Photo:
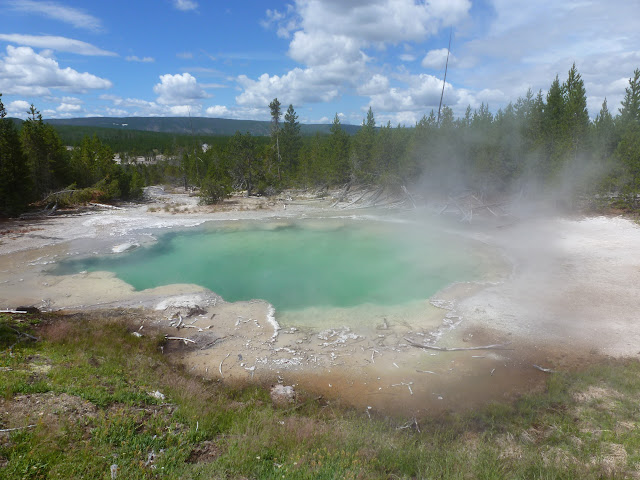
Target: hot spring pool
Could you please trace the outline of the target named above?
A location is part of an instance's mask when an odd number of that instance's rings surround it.
[[[157,242],[130,252],[70,260],[59,264],[52,273],[69,274],[85,271],[109,271],[138,290],[179,283],[198,284],[220,294],[227,302],[262,298],[273,304],[278,312],[296,311],[312,308],[346,308],[364,305],[395,306],[426,299],[453,282],[478,280],[487,272],[486,257],[471,242],[437,228],[419,227],[414,224],[380,221],[301,220],[292,223],[262,222],[225,223],[213,222],[194,229],[157,235]]]

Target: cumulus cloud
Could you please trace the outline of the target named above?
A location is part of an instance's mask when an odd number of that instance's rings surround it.
[[[240,105],[258,107],[267,105],[274,97],[278,97],[284,104],[301,104],[309,102],[326,102],[336,99],[339,95],[339,89],[343,82],[342,78],[332,78],[331,72],[326,72],[321,68],[317,69],[312,67],[307,69],[297,68],[282,76],[264,74],[254,81],[243,74],[237,80],[244,91],[235,100]]]
[[[442,80],[434,76],[425,74],[409,76],[406,80],[408,84],[407,88],[399,88],[393,87],[375,94],[370,95],[370,104],[374,111],[399,112],[402,111],[423,112],[438,106],[442,87]],[[447,84],[446,90],[449,98],[455,99],[455,91],[451,85]]]
[[[199,115],[201,109],[201,105],[173,105],[168,107],[170,115],[178,116],[182,116]]]
[[[59,112],[69,113],[74,112],[78,112],[82,110],[81,106],[77,104],[62,103],[55,109]]]
[[[420,41],[435,33],[443,26],[451,25],[465,17],[471,6],[470,0],[433,0],[429,2],[417,2],[413,0],[379,0],[357,1],[321,0],[298,0],[296,4],[299,15],[302,19],[301,24],[305,31],[311,32],[318,31],[338,35],[348,35],[366,42],[396,43],[403,41]]]
[[[128,56],[124,59],[127,61],[131,62],[152,63],[156,60],[152,57],[143,57],[141,58],[135,55],[131,55],[133,56]]]
[[[448,48],[438,49],[429,51],[423,59],[421,65],[426,68],[439,69],[444,68],[447,61],[447,56]],[[457,61],[456,57],[451,53],[449,56],[449,66],[456,66]]]
[[[195,10],[198,8],[198,4],[196,1],[190,0],[173,0],[173,4],[175,8],[182,11],[186,11]]]
[[[111,102],[112,106],[106,109],[110,116],[188,116],[201,115],[202,111],[202,105],[192,103],[174,104],[170,105],[136,98],[125,98],[115,95],[104,94],[99,97],[100,99]],[[250,116],[234,115],[223,106],[216,106],[214,107],[209,107],[205,113],[209,116],[217,116],[216,112],[228,112],[227,118],[251,118]]]
[[[6,55],[0,58],[0,92],[11,94],[37,96],[50,95],[50,89],[59,89],[65,91],[83,93],[90,90],[111,88],[112,84],[109,80],[98,77],[87,72],[81,73],[68,67],[62,69],[55,59],[37,53],[29,47],[14,47],[9,45],[6,49]]]
[[[94,16],[87,13],[83,10],[67,6],[54,2],[47,1],[21,0],[11,0],[5,3],[14,10],[33,14],[37,14],[67,23],[77,28],[95,31],[99,31],[103,29],[101,20]]]
[[[15,100],[5,105],[6,110],[8,116],[12,117],[25,118],[30,107],[30,103],[26,101],[22,100]]]
[[[224,117],[229,115],[230,113],[229,109],[225,106],[221,105],[216,105],[209,107],[206,109],[206,113],[208,116],[215,117]]]
[[[585,82],[590,116],[594,117],[606,95],[610,108],[621,100],[624,91],[610,85],[613,80],[623,77],[628,78],[640,64],[640,31],[637,27],[637,3],[624,0],[612,0],[608,2],[555,2],[551,0],[536,2],[493,0],[494,16],[489,23],[486,31],[457,46],[454,39],[454,49],[460,63],[456,73],[468,88],[478,90],[489,87],[503,91],[502,105],[526,93],[527,88],[547,90],[556,74],[563,80],[574,61]],[[580,25],[580,29],[566,29],[568,24]]]
[[[362,95],[372,95],[381,94],[388,91],[389,87],[389,82],[388,78],[382,75],[378,74],[374,74],[366,83],[357,88],[357,92]]]
[[[192,105],[198,100],[210,97],[205,91],[197,82],[196,78],[187,73],[173,75],[169,74],[160,76],[160,82],[153,87],[154,92],[158,95],[157,103],[168,105]]]
[[[116,53],[101,49],[95,46],[85,42],[60,36],[36,35],[15,34],[0,34],[0,40],[25,46],[48,49],[88,56],[117,56]]]
[[[298,0],[285,11],[268,10],[263,25],[268,28],[276,26],[278,36],[291,38],[288,55],[303,66],[294,68],[282,75],[262,75],[255,81],[243,75],[237,79],[244,92],[235,98],[239,105],[264,106],[274,97],[282,98],[287,103],[303,104],[313,102],[324,102],[336,99],[343,93],[361,86],[357,92],[361,94],[372,94],[390,86],[381,82],[384,77],[367,74],[368,66],[373,60],[366,51],[371,48],[381,48],[388,44],[422,41],[444,26],[454,23],[465,17],[470,9],[470,0],[436,0],[428,2],[417,2],[413,0],[365,0],[353,1],[325,0]]]

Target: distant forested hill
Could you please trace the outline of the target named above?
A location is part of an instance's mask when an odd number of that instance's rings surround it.
[[[56,127],[61,125],[100,128],[109,128],[121,130],[136,130],[156,132],[186,134],[210,135],[230,136],[238,132],[244,133],[248,132],[255,136],[269,136],[271,126],[269,121],[239,120],[215,118],[188,117],[88,117],[86,118],[56,119],[49,119],[44,121]],[[329,134],[331,124],[300,124],[302,135],[313,135],[318,132]],[[349,134],[355,134],[361,127],[353,125],[342,125],[343,130]]]

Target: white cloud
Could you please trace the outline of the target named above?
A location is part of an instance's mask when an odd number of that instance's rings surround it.
[[[201,109],[201,105],[174,105],[168,107],[171,115],[180,116],[190,116],[199,115]]]
[[[294,6],[288,4],[285,12],[281,12],[277,10],[273,10],[267,9],[266,14],[266,18],[259,22],[265,28],[270,28],[275,25],[278,37],[283,38],[289,38],[291,32],[299,28],[298,21],[295,16],[290,16],[294,11]]]
[[[9,94],[40,96],[50,94],[50,89],[59,89],[65,91],[82,93],[89,90],[110,88],[112,84],[109,80],[101,78],[86,72],[81,73],[68,67],[60,68],[58,62],[52,58],[46,57],[35,52],[30,47],[20,47],[6,46],[7,55],[0,58],[0,91]]]
[[[282,76],[264,74],[256,80],[249,79],[246,75],[241,75],[237,80],[244,90],[240,95],[236,97],[236,101],[239,105],[265,108],[274,97],[278,97],[283,104],[303,104],[309,102],[326,102],[336,99],[339,95],[339,89],[343,82],[342,78],[332,78],[331,72],[326,72],[321,68],[313,68],[303,69],[297,68]]]
[[[417,2],[413,0],[296,0],[295,5],[282,12],[268,9],[263,25],[267,27],[277,26],[279,36],[291,38],[288,53],[292,59],[303,65],[280,75],[263,74],[255,81],[242,74],[237,80],[244,92],[235,98],[238,104],[257,107],[267,105],[275,96],[287,103],[302,104],[310,102],[324,102],[335,100],[343,93],[364,84],[357,93],[373,94],[389,86],[381,82],[384,77],[367,74],[368,65],[374,61],[367,53],[368,48],[381,48],[386,45],[409,41],[423,41],[441,28],[465,18],[471,6],[469,0],[436,0],[429,2]]]
[[[116,116],[186,116],[200,115],[203,107],[199,104],[190,103],[176,104],[169,105],[135,98],[123,98],[116,95],[106,95],[100,95],[100,99],[112,102],[113,107],[107,107],[106,110],[109,115]]]
[[[45,1],[45,2],[30,0],[12,0],[7,3],[12,9],[28,13],[38,14],[67,23],[77,28],[85,29],[95,31],[99,31],[103,28],[100,19],[83,11],[83,10],[59,4],[60,3]]]
[[[447,56],[448,48],[443,48],[429,51],[424,58],[421,63],[422,66],[426,68],[439,69],[444,69],[447,61]],[[457,61],[457,60],[453,54],[449,54],[449,66],[455,66]]]
[[[194,10],[198,8],[198,3],[192,0],[173,0],[174,7],[179,10],[183,11],[187,11]]]
[[[68,113],[73,112],[78,112],[82,110],[82,108],[80,105],[76,104],[62,103],[55,109],[59,112],[64,112]]]
[[[154,92],[158,95],[157,103],[169,105],[183,105],[187,104],[192,105],[198,100],[210,97],[197,82],[196,78],[188,73],[174,75],[168,74],[160,76],[160,82],[153,87]]]
[[[401,54],[399,57],[401,61],[406,62],[412,62],[416,60],[416,57],[412,54]]]
[[[106,110],[108,116],[117,117],[124,117],[128,116],[129,112],[128,111],[123,109],[113,108],[108,107]]]
[[[193,57],[193,53],[189,52],[180,52],[176,54],[177,57],[183,59],[192,59]]]
[[[30,103],[26,101],[22,100],[15,100],[5,105],[6,110],[8,116],[13,117],[22,118],[26,118],[28,111],[30,107]]]
[[[429,2],[417,2],[413,0],[361,0],[357,1],[323,0],[297,0],[296,4],[302,26],[306,32],[321,32],[337,35],[346,35],[370,43],[395,43],[403,41],[420,41],[435,33],[443,26],[452,25],[466,16],[471,6],[470,0],[433,0]]]
[[[359,40],[348,36],[340,35],[331,35],[320,32],[310,34],[300,31],[295,33],[289,47],[289,56],[300,63],[310,66],[328,65],[350,63],[360,64],[368,58],[361,49],[364,44]]]
[[[587,89],[589,113],[594,118],[605,96],[612,111],[617,107],[623,91],[610,85],[614,79],[631,76],[640,63],[640,31],[637,27],[638,3],[625,0],[611,0],[607,2],[576,1],[558,2],[551,0],[528,2],[521,0],[492,0],[494,16],[483,33],[471,37],[466,43],[456,44],[455,36],[452,48],[458,58],[457,79],[470,89],[481,90],[488,87],[504,92],[503,101],[492,109],[523,96],[530,86],[534,92],[548,89],[556,74],[563,80],[574,61]],[[581,27],[567,29],[565,25],[578,25]]]
[[[206,113],[208,116],[215,117],[224,117],[229,115],[230,113],[229,109],[225,106],[221,105],[217,105],[209,107],[206,109]]]
[[[382,75],[378,74],[374,74],[366,83],[359,87],[358,86],[357,92],[361,95],[374,95],[383,93],[389,90],[389,82],[388,78]]]
[[[63,96],[61,100],[61,104],[62,103],[74,105],[82,105],[84,102],[80,99],[76,97]]]
[[[135,55],[131,55],[133,56],[128,56],[124,59],[127,61],[131,62],[152,63],[156,60],[152,57],[143,57],[141,58]]]
[[[89,56],[117,56],[116,53],[104,50],[85,42],[60,36],[34,35],[12,34],[0,34],[0,40],[25,46],[49,49],[59,51],[72,53]]]
[[[399,112],[404,111],[423,112],[438,106],[442,87],[442,80],[431,75],[423,74],[406,77],[407,88],[398,88],[394,87],[382,92],[370,95],[370,104],[374,111],[389,112]],[[454,88],[448,83],[446,89],[449,98],[455,98]]]

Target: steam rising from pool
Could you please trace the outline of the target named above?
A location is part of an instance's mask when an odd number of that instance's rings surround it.
[[[274,305],[278,313],[317,308],[348,308],[366,304],[385,306],[394,306],[427,299],[439,290],[453,282],[479,279],[486,270],[484,259],[468,241],[435,228],[418,227],[410,223],[405,224],[375,221],[310,220],[293,223],[259,222],[222,224],[214,223],[193,230],[161,234],[156,243],[128,252],[74,260],[60,264],[54,273],[65,274],[87,271],[109,271],[139,290],[177,283],[191,283],[203,286],[219,294],[228,302],[262,298]]]

